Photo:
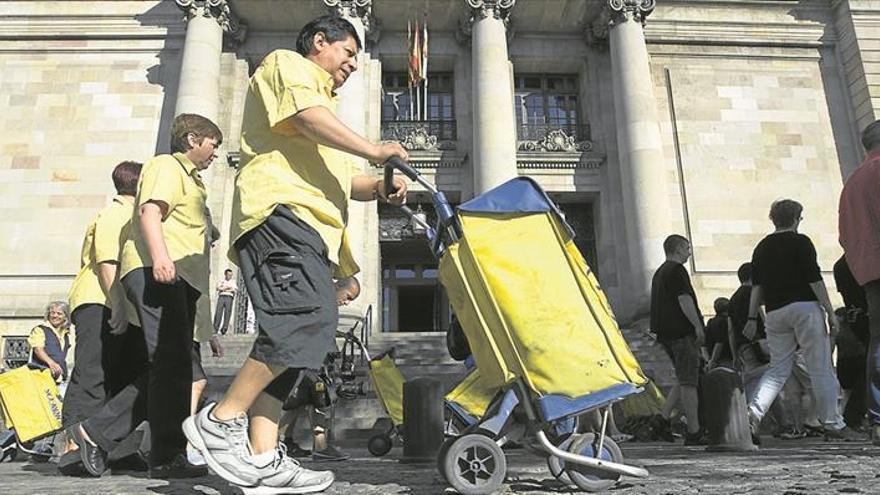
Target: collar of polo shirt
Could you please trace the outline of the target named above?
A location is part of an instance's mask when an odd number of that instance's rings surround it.
[[[172,155],[178,159],[183,166],[188,176],[193,176],[198,177],[198,170],[194,163],[183,153],[177,152]]]
[[[300,55],[303,59],[309,62],[316,70],[320,75],[322,79],[323,84],[330,88],[331,88],[331,94],[335,97],[337,92],[333,89],[334,83],[333,76],[323,68],[308,58]]]

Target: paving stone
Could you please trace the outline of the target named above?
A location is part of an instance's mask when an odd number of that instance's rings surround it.
[[[833,444],[810,440],[783,442],[765,438],[765,447],[754,453],[707,453],[702,448],[660,443],[622,445],[625,461],[643,466],[651,472],[651,477],[644,480],[625,478],[611,491],[616,494],[787,494],[878,493],[880,486],[880,449],[867,443]],[[238,495],[241,491],[214,475],[193,481],[163,481],[147,479],[142,473],[118,473],[99,478],[68,478],[57,475],[54,464],[15,463],[0,463],[0,493],[59,494],[133,494]],[[433,463],[421,465],[399,463],[400,447],[384,458],[374,458],[362,449],[348,449],[354,459],[341,463],[303,463],[309,467],[335,470],[338,481],[324,493],[335,495],[443,494],[452,492],[436,471]],[[573,493],[577,491],[565,487],[550,475],[543,460],[523,450],[509,450],[508,454],[509,470],[502,494],[527,493],[531,495]]]

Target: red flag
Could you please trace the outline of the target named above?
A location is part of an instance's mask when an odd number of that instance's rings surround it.
[[[415,86],[419,85],[423,78],[422,69],[422,51],[420,30],[418,21],[416,21],[412,31],[409,49],[409,72],[410,86]]]

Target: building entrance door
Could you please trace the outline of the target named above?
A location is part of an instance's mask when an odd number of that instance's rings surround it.
[[[448,327],[451,311],[444,291],[438,280],[437,262],[431,254],[425,234],[412,226],[408,218],[396,208],[381,205],[379,209],[380,225],[380,249],[382,264],[382,332],[444,332]],[[429,206],[422,205],[429,223],[433,223],[433,212]],[[420,207],[411,206],[414,210]]]

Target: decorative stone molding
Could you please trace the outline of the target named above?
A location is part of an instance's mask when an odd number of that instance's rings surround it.
[[[382,123],[382,139],[399,141],[406,149],[418,151],[451,150],[455,149],[455,141],[447,139],[449,136],[443,126],[455,126],[455,121],[428,121],[424,122],[402,121],[390,121]],[[439,135],[448,137],[446,139],[440,139]]]
[[[656,0],[606,0],[601,10],[594,20],[586,26],[584,33],[585,41],[589,46],[600,47],[607,47],[609,29],[619,23],[631,18],[644,26],[647,16],[652,13],[656,5]]]
[[[574,136],[569,136],[564,129],[550,129],[541,140],[526,140],[520,141],[518,146],[521,151],[560,152],[583,152],[592,150],[593,146],[592,141],[576,141]]]
[[[372,0],[323,0],[328,9],[333,13],[343,17],[347,17],[358,18],[362,22],[368,39],[373,43],[377,42],[379,30],[378,22],[372,15]]]
[[[558,153],[550,154],[542,152],[521,151],[517,153],[517,168],[525,170],[554,170],[558,171],[571,170],[598,170],[604,166],[606,157],[602,154],[592,152],[578,153]]]
[[[408,132],[401,144],[408,150],[429,150],[436,149],[438,140],[437,136],[432,135],[423,127],[417,127]]]
[[[226,35],[226,40],[232,47],[236,47],[244,42],[247,32],[247,25],[241,21],[230,8],[227,0],[175,0],[178,7],[185,12],[187,21],[198,16],[214,19],[221,27]]]
[[[631,18],[643,24],[650,13],[652,13],[656,5],[656,0],[609,0],[606,5],[611,12],[611,20],[612,24],[623,21],[626,18]]]
[[[509,18],[509,14],[514,5],[517,0],[465,0],[471,10],[471,22],[478,19],[484,19],[490,16],[503,21],[506,23]]]

